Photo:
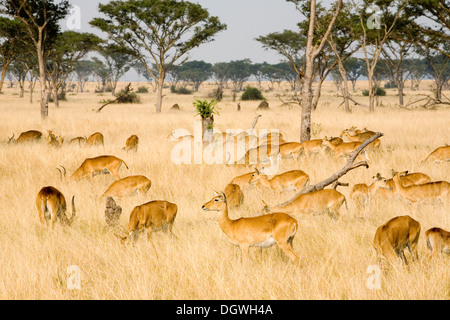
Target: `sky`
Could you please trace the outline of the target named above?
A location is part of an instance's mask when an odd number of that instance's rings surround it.
[[[274,32],[280,32],[286,29],[295,30],[298,22],[304,19],[303,15],[295,9],[294,5],[284,0],[191,0],[191,2],[197,3],[208,10],[210,15],[219,17],[219,20],[227,25],[227,29],[217,34],[212,42],[203,44],[189,53],[189,60],[202,60],[209,63],[226,62],[234,60],[250,59],[254,63],[267,62],[273,64],[280,62],[282,57],[274,52],[264,50],[259,42],[254,39]],[[108,3],[110,0],[70,0],[71,3],[79,8],[79,12],[69,17],[66,23],[74,27],[77,32],[90,32],[101,35],[97,29],[90,27],[89,22],[95,17],[102,17],[97,8],[99,3]]]

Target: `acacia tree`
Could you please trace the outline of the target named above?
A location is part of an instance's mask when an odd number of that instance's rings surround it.
[[[39,68],[40,87],[41,95],[41,118],[48,118],[48,90],[46,80],[46,61],[45,52],[51,45],[53,40],[60,31],[59,21],[68,15],[71,6],[68,0],[62,0],[57,3],[53,0],[0,0],[0,12],[16,18],[23,23],[25,32],[27,32],[30,41],[30,45],[34,46],[37,55]]]
[[[89,24],[107,33],[110,39],[121,46],[125,46],[131,50],[136,58],[144,64],[148,72],[157,84],[156,112],[161,112],[162,100],[162,90],[167,71],[174,67],[176,63],[181,64],[187,60],[186,54],[191,50],[206,42],[212,41],[215,34],[220,31],[226,29],[226,25],[221,23],[217,17],[210,16],[207,10],[196,4],[187,1],[165,0],[129,0],[125,1],[112,1],[107,4],[99,4],[99,11],[108,18],[95,18]],[[150,60],[156,65],[157,73],[153,70]]]

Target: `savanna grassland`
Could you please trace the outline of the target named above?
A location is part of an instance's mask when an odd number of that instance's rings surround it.
[[[424,236],[426,229],[437,226],[450,231],[449,208],[442,204],[424,204],[416,211],[402,198],[391,201],[375,201],[358,214],[348,196],[354,183],[371,183],[371,178],[378,173],[391,179],[391,169],[425,172],[434,180],[450,180],[450,163],[420,165],[421,161],[433,150],[450,142],[450,110],[442,106],[432,110],[420,108],[409,110],[398,108],[395,89],[391,89],[373,114],[358,106],[346,115],[332,83],[325,83],[318,109],[313,114],[313,139],[340,135],[342,130],[351,126],[382,132],[381,152],[370,154],[369,168],[357,167],[339,180],[351,185],[337,189],[347,197],[348,209],[341,208],[341,218],[336,221],[325,215],[306,217],[296,216],[300,225],[292,246],[300,258],[297,266],[276,246],[267,249],[251,248],[247,265],[241,264],[239,249],[230,243],[219,227],[215,213],[202,211],[201,206],[213,197],[213,191],[223,188],[236,176],[250,171],[245,168],[222,165],[192,164],[176,165],[171,160],[171,151],[176,143],[166,138],[174,129],[183,128],[193,133],[194,120],[199,120],[192,105],[194,99],[205,99],[214,86],[207,83],[194,95],[176,95],[167,90],[161,115],[155,113],[155,96],[152,92],[140,95],[142,103],[131,105],[109,105],[99,113],[94,112],[110,94],[96,94],[92,82],[85,93],[68,93],[68,101],[62,101],[59,110],[50,105],[48,120],[40,120],[39,100],[31,104],[26,97],[20,100],[15,89],[6,88],[0,99],[1,126],[0,133],[0,299],[450,299],[450,257],[442,255],[430,261],[425,258],[428,252]],[[161,232],[155,233],[151,243],[142,235],[135,245],[124,246],[105,223],[105,201],[98,199],[113,181],[112,175],[103,175],[78,182],[62,181],[56,167],[62,164],[71,175],[86,158],[105,154],[114,155],[124,160],[130,169],[120,168],[121,177],[138,174],[147,176],[152,183],[149,193],[116,200],[123,209],[119,224],[125,229],[133,206],[155,199],[171,201],[179,205],[173,231],[179,239],[172,238]],[[373,246],[373,238],[377,227],[393,217],[408,214],[422,224],[418,247],[420,260],[396,270],[384,261],[379,264]],[[35,201],[38,191],[49,184],[62,191],[68,201],[74,194],[78,217],[70,227],[56,226],[54,230],[40,225]],[[255,129],[278,129],[291,141],[298,141],[300,134],[300,110],[297,105],[285,106],[276,97],[277,91],[263,91],[271,110],[263,111]],[[61,149],[50,148],[44,142],[33,145],[7,145],[8,137],[30,129],[40,130],[46,134],[49,128],[67,140],[76,136],[87,136],[99,130],[105,136],[105,146],[87,149],[74,145],[63,145]],[[215,117],[215,127],[221,130],[236,128],[248,129],[255,118],[258,101],[240,101],[242,109],[238,114],[229,93],[225,91],[226,96],[219,104],[221,114]],[[285,159],[281,164],[280,172],[298,168],[309,174],[312,183],[317,183],[342,168],[346,160],[334,161],[329,157],[319,155],[297,162]],[[244,204],[236,210],[230,210],[230,217],[255,216],[262,208],[262,199],[273,205],[290,199],[295,192],[284,192],[279,196],[268,190],[261,192],[254,188],[244,191]],[[80,289],[69,289],[67,283],[72,265],[78,266],[81,273]],[[131,134],[139,135],[140,143],[137,153],[120,150]],[[381,289],[371,289],[368,283],[373,275],[367,267],[379,265]],[[428,90],[431,83],[423,80],[420,91],[406,91],[406,100]],[[360,81],[354,95],[360,102],[366,99],[360,93],[367,83]],[[181,111],[171,111],[170,107],[177,102],[181,107]]]

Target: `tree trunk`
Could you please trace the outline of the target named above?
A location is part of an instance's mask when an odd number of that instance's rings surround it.
[[[46,119],[48,116],[48,96],[47,91],[46,74],[44,56],[43,49],[42,45],[43,45],[42,29],[40,27],[39,32],[39,39],[36,46],[38,59],[40,79],[41,103],[40,101],[41,107],[41,118]]]
[[[404,87],[404,83],[402,80],[397,82],[399,83],[397,84],[398,88],[398,90],[399,104],[402,108],[404,105],[404,95],[403,91]]]
[[[202,118],[202,133],[203,141],[206,141],[211,142],[213,125],[214,125],[214,119],[213,115],[210,115],[210,116]]]
[[[0,79],[0,92],[2,92],[2,90],[3,86],[6,73],[6,68],[7,70],[8,65],[6,62],[2,67],[2,73]]]
[[[162,105],[163,94],[162,93],[163,91],[164,79],[160,77],[157,82],[157,90],[156,107],[156,111],[157,113],[161,113]]]

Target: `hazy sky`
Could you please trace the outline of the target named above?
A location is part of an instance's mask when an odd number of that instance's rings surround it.
[[[224,62],[249,58],[254,63],[260,63],[265,61],[269,63],[277,63],[283,58],[272,51],[265,51],[255,39],[259,36],[288,29],[295,29],[298,22],[304,19],[303,15],[295,9],[294,5],[283,0],[190,0],[206,8],[211,15],[218,16],[221,22],[227,24],[227,30],[218,33],[212,42],[204,44],[190,52],[190,60],[202,60],[209,63]],[[108,3],[110,0],[70,0],[70,2],[80,8],[81,28],[80,32],[91,32],[99,34],[97,30],[90,27],[89,23],[94,17],[101,16],[98,10],[98,3]]]

